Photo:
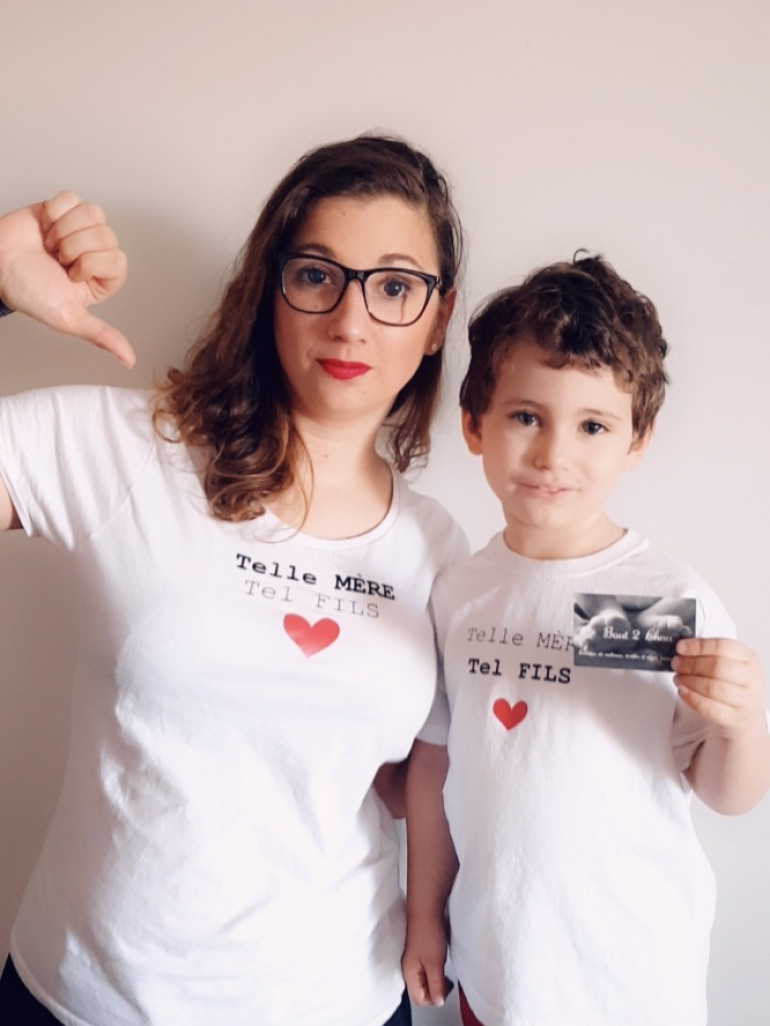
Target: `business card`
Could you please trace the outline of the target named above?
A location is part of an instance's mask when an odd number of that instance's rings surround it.
[[[664,596],[644,596],[577,593],[574,597],[574,665],[611,669],[670,670],[676,643],[679,639],[695,636],[696,602],[693,598],[668,598]]]

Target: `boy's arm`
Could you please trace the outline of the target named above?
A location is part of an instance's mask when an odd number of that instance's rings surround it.
[[[406,814],[406,804],[405,793],[407,769],[409,758],[398,763],[384,763],[377,772],[374,779],[374,787],[380,799],[385,805],[394,819],[403,819]]]
[[[457,861],[444,811],[443,789],[448,763],[446,747],[416,740],[407,769],[406,800],[407,842],[407,938],[401,965],[410,997],[416,1005],[442,1005],[450,987],[444,973],[447,949],[446,903],[457,868]]]
[[[753,807],[766,793],[770,784],[770,736],[764,704],[764,692],[761,665],[752,651],[733,639],[693,639],[679,640],[672,666],[681,699],[709,722],[709,734],[696,752],[685,775],[696,794],[710,807],[723,814],[739,814]]]

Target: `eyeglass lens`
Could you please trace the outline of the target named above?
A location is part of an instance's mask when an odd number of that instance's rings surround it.
[[[363,283],[365,303],[371,316],[384,323],[394,325],[406,325],[418,319],[426,305],[429,293],[430,284],[417,274],[407,270],[389,268],[369,274]],[[337,304],[348,281],[343,269],[332,262],[310,257],[291,257],[284,264],[282,283],[283,292],[289,304],[300,312],[321,313],[329,311]]]

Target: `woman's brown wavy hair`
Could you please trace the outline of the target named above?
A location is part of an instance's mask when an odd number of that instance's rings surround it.
[[[188,353],[182,368],[170,368],[155,397],[154,421],[157,431],[208,453],[203,485],[214,517],[239,522],[261,516],[270,497],[287,489],[293,481],[301,444],[293,422],[286,383],[274,346],[273,310],[276,292],[276,257],[291,245],[312,205],[322,198],[342,196],[367,197],[394,195],[425,211],[434,230],[443,293],[455,286],[461,255],[461,229],[445,178],[427,157],[400,139],[377,135],[365,135],[313,149],[300,158],[267,199],[208,326]],[[428,454],[430,426],[438,400],[443,364],[443,347],[434,355],[424,357],[417,371],[394,399],[387,422],[387,449],[394,466],[400,471]]]

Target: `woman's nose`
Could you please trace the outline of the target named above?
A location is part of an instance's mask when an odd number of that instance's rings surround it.
[[[349,281],[337,306],[328,314],[330,335],[341,340],[358,339],[364,338],[372,322],[365,302],[362,283],[354,279]]]

